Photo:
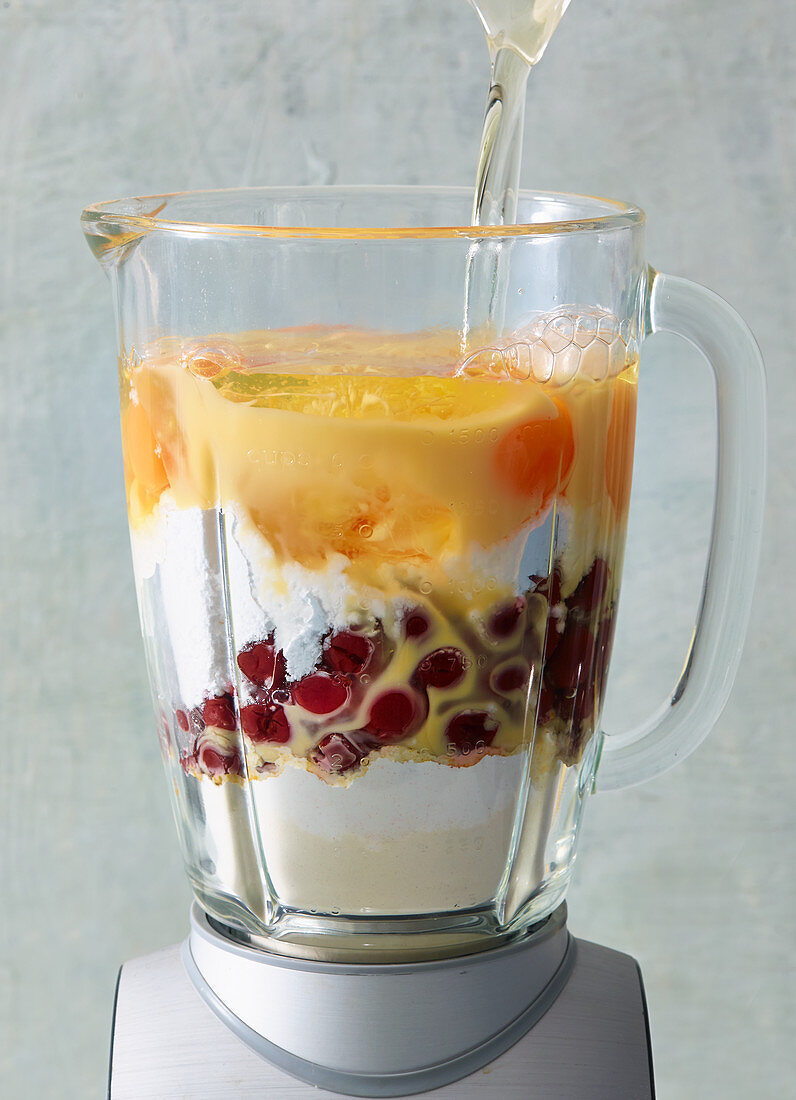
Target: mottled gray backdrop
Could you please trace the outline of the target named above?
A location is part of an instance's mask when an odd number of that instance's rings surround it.
[[[0,560],[2,564],[0,850],[0,1095],[11,1098],[103,1096],[114,982],[120,962],[183,937],[189,898],[171,822],[145,683],[125,526],[116,395],[114,334],[108,286],[79,234],[79,209],[92,200],[186,188],[330,182],[468,183],[472,179],[488,70],[479,24],[465,0],[4,0],[0,8],[0,342],[3,372]],[[743,312],[763,347],[770,379],[771,466],[766,538],[751,630],[735,691],[713,737],[679,769],[642,789],[593,799],[570,905],[572,929],[638,956],[647,980],[660,1098],[788,1096],[793,1081],[794,743],[794,422],[793,339],[794,7],[790,0],[574,0],[530,85],[523,178],[526,185],[616,196],[638,202],[649,213],[648,256],[657,267],[709,284]],[[697,599],[712,494],[711,386],[699,356],[673,338],[657,337],[644,352],[637,474],[623,608],[607,722],[612,729],[640,718],[659,701],[678,671]]]

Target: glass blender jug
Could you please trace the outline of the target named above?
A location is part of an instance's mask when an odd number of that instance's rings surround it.
[[[516,226],[467,226],[471,193],[429,188],[307,188],[206,192],[102,203],[84,211],[83,229],[113,284],[117,312],[125,479],[140,615],[158,727],[186,869],[201,909],[226,934],[280,953],[338,960],[407,959],[473,952],[518,937],[547,918],[564,899],[586,798],[592,789],[634,784],[669,767],[703,740],[726,700],[742,646],[759,543],[763,480],[763,391],[758,352],[738,315],[708,291],[650,270],[643,256],[643,213],[630,206],[590,197],[523,192]],[[618,604],[633,459],[639,347],[657,329],[681,333],[706,351],[717,379],[719,450],[716,511],[703,599],[686,669],[669,703],[641,729],[604,737],[599,722]],[[465,278],[468,298],[493,294],[500,307],[463,337]]]

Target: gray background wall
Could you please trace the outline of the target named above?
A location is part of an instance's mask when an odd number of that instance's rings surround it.
[[[89,1097],[103,1094],[113,987],[119,962],[183,937],[189,900],[173,834],[146,691],[124,517],[111,308],[107,285],[82,240],[77,219],[84,203],[129,194],[256,183],[381,182],[470,183],[487,80],[487,58],[477,22],[465,0],[245,0],[5,1],[0,8],[0,340],[3,374],[0,495],[2,767],[0,771],[0,1094],[9,1097]],[[794,533],[792,324],[794,191],[794,7],[789,1],[575,0],[530,85],[523,178],[526,185],[613,195],[636,201],[649,213],[648,254],[655,266],[705,282],[738,307],[757,334],[770,372],[771,464],[766,538],[751,630],[733,697],[709,742],[677,770],[639,790],[593,799],[570,906],[574,931],[637,955],[647,980],[660,1098],[785,1096],[793,1081],[793,711],[796,704],[792,546]],[[698,594],[711,497],[711,386],[698,356],[674,339],[657,337],[644,352],[637,470],[623,610],[606,723],[613,729],[645,715],[677,674]]]

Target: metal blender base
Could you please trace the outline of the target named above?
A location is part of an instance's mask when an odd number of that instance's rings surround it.
[[[109,1086],[109,1100],[234,1097],[299,1100],[339,1096],[432,1096],[441,1100],[531,1100],[652,1100],[654,1093],[647,1013],[640,971],[632,957],[568,936],[564,905],[539,933],[522,942],[469,956],[417,964],[369,966],[288,959],[231,943],[210,926],[197,906],[192,912],[192,932],[187,942],[125,964],[120,971],[115,1008]]]

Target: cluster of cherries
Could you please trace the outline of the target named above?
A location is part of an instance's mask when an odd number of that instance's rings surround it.
[[[182,759],[186,769],[193,766],[210,775],[241,775],[243,770],[238,748],[231,744],[228,748],[204,734],[206,726],[234,733],[239,725],[252,744],[288,744],[292,735],[286,705],[298,706],[322,728],[351,715],[360,706],[370,685],[388,664],[391,654],[381,629],[368,633],[343,629],[325,638],[319,667],[297,681],[288,681],[285,658],[271,637],[247,646],[238,655],[237,664],[251,686],[251,702],[236,709],[232,690],[207,699],[201,708],[175,712],[181,730],[194,733],[192,751]],[[535,591],[545,595],[550,607],[538,711],[540,722],[557,715],[571,725],[571,753],[579,747],[583,723],[591,716],[608,659],[613,628],[612,615],[604,617],[594,633],[590,627],[596,609],[603,601],[610,575],[606,564],[598,558],[567,601],[561,601],[559,569],[544,578],[531,578]],[[313,762],[325,772],[340,774],[358,767],[365,756],[377,749],[404,741],[420,730],[429,712],[429,689],[442,693],[460,684],[471,662],[460,648],[446,645],[429,651],[420,659],[407,683],[372,694],[362,726],[354,731],[325,733],[310,752]],[[491,711],[477,706],[454,713],[444,729],[447,748],[452,755],[481,754],[494,740],[500,724]],[[517,656],[485,670],[490,691],[503,698],[527,692],[531,673],[529,661]],[[488,636],[496,646],[521,638],[526,628],[526,600],[522,597],[494,611],[485,625]],[[431,631],[431,621],[419,608],[403,621],[405,641],[422,646]],[[515,655],[523,647],[511,646]]]
[[[610,581],[610,571],[604,559],[597,558],[566,601],[561,598],[561,573],[556,565],[549,577],[531,578],[537,591],[546,596],[550,608],[542,666],[542,677],[537,711],[539,724],[545,724],[556,718],[563,720],[567,739],[560,747],[562,757],[567,764],[577,759],[591,719],[602,696],[614,632],[613,603],[600,615]]]

